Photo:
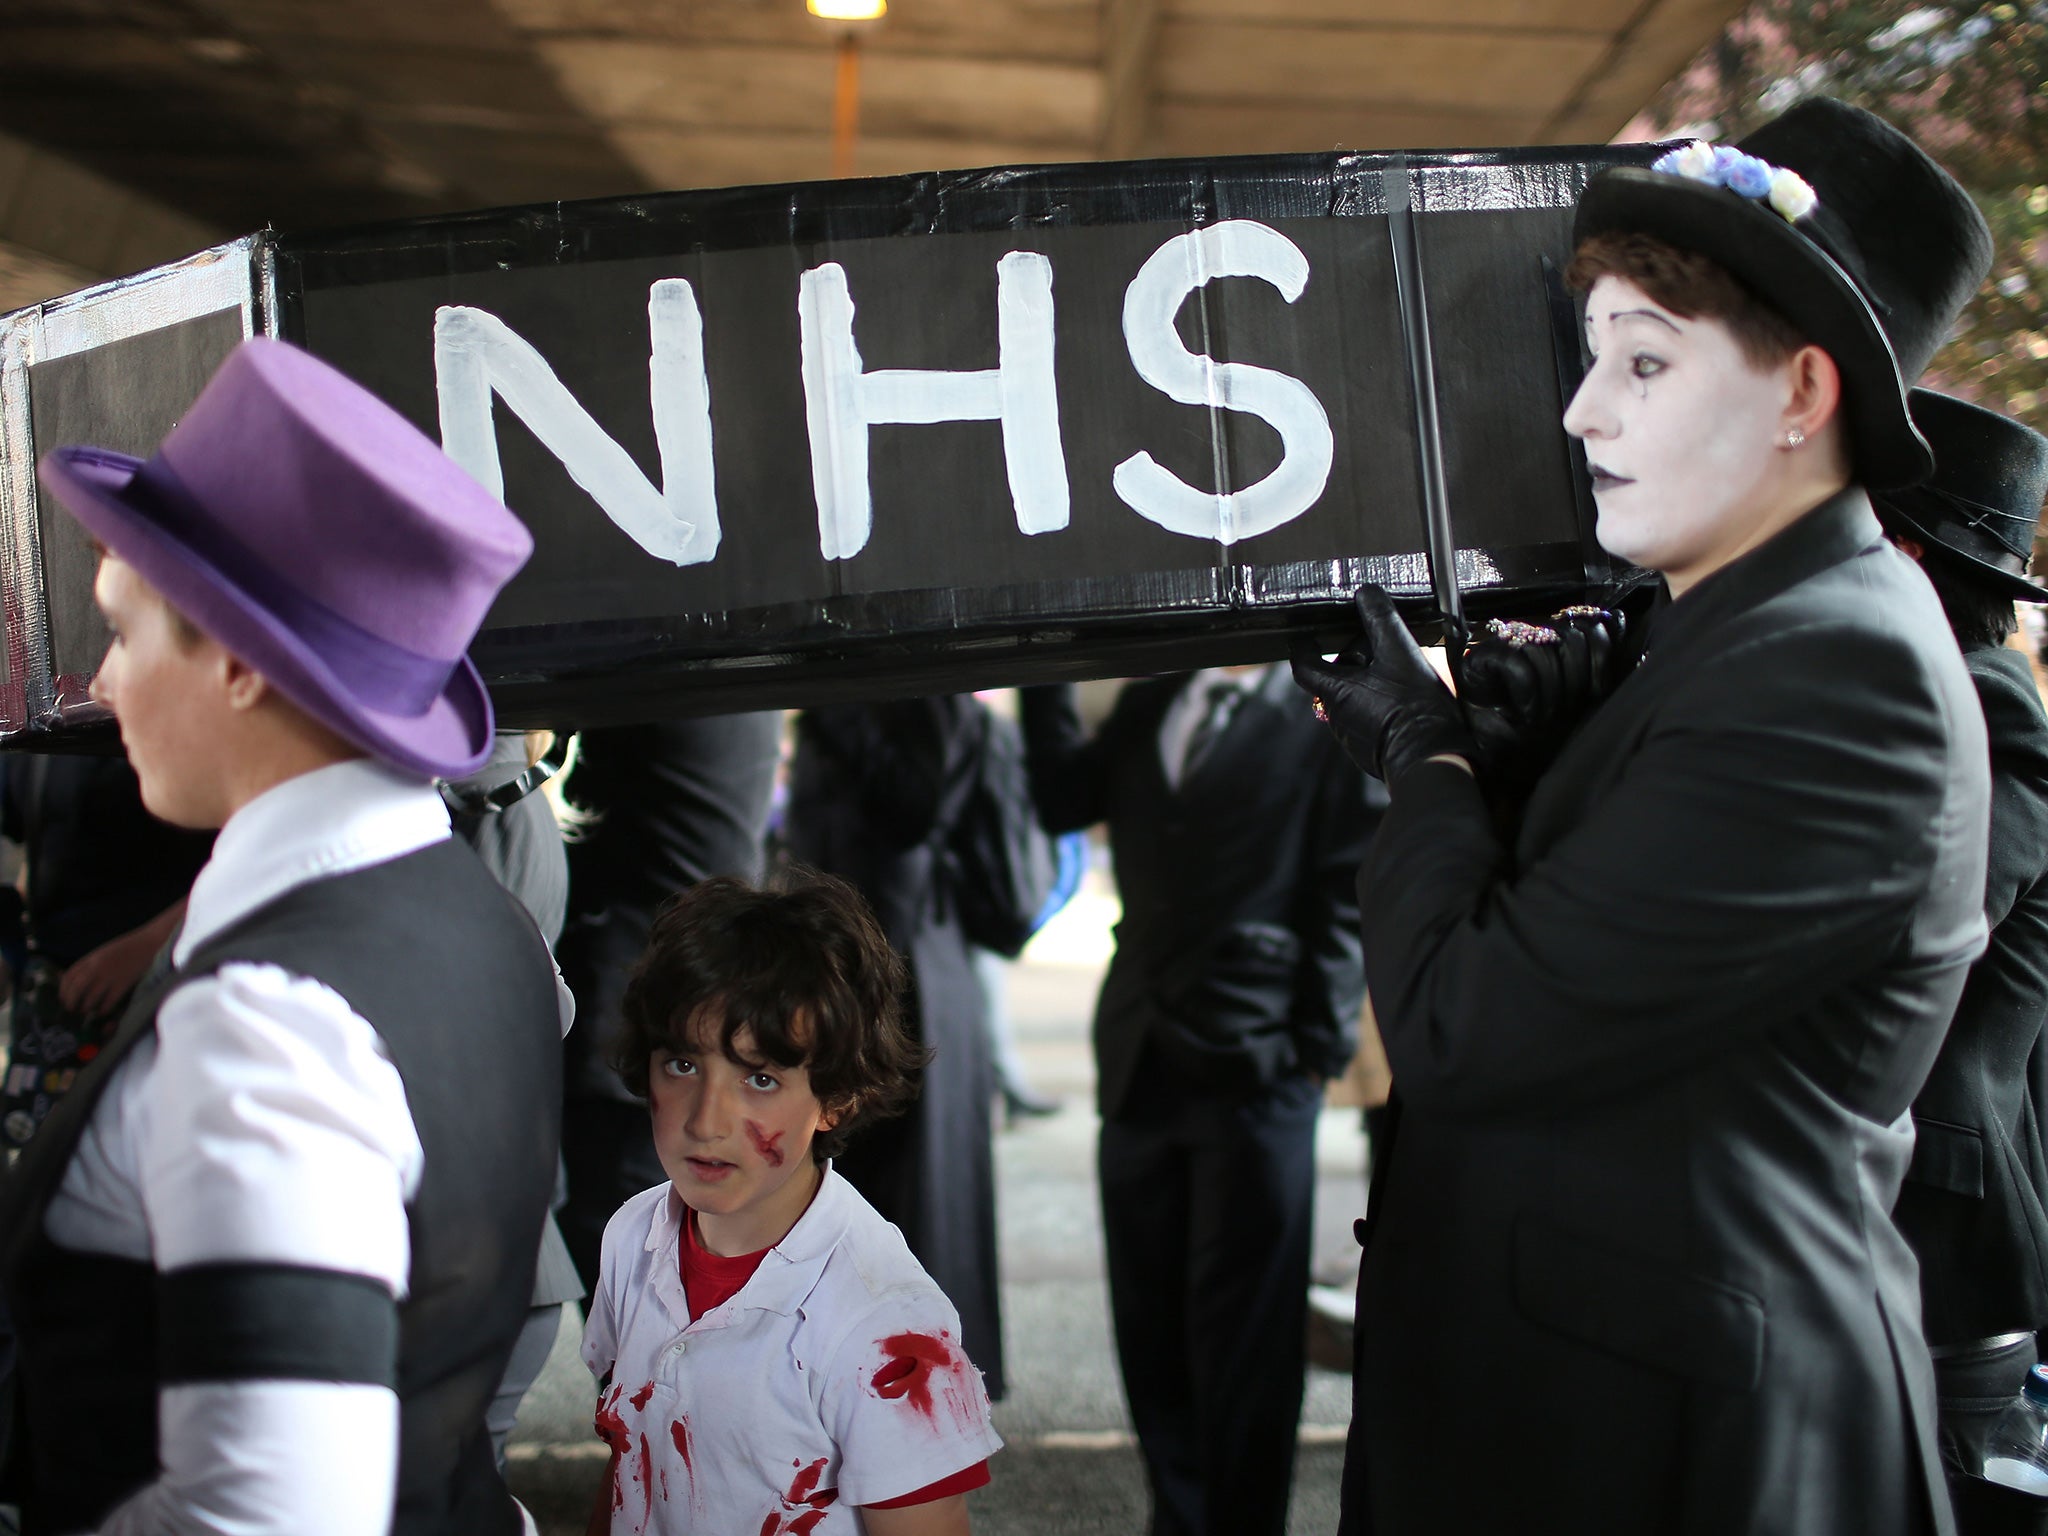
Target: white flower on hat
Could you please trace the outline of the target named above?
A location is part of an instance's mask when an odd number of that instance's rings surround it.
[[[1795,222],[1809,214],[1818,203],[1817,194],[1805,179],[1790,169],[1779,167],[1773,172],[1767,197],[1770,206],[1789,221]]]
[[[1656,168],[1695,180],[1715,180],[1716,162],[1714,146],[1703,140],[1694,140],[1661,159]]]

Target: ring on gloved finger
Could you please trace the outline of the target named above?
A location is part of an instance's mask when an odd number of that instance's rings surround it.
[[[1556,645],[1560,638],[1556,631],[1546,626],[1515,620],[1490,619],[1486,627],[1489,634],[1515,648],[1531,645]]]
[[[1313,716],[1320,722],[1327,724],[1330,718],[1324,700],[1319,696],[1311,696]]]

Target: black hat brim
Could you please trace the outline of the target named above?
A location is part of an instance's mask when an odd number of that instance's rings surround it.
[[[1896,356],[1870,303],[1838,263],[1772,207],[1715,185],[1640,167],[1620,167],[1601,172],[1588,185],[1576,206],[1574,244],[1602,234],[1639,233],[1711,259],[1742,281],[1809,340],[1829,353],[1842,377],[1844,418],[1855,479],[1872,490],[1914,485],[1933,471],[1933,455],[1910,416]]]
[[[1951,534],[1939,531],[1924,518],[1917,517],[1893,500],[1878,498],[1878,509],[1883,522],[1905,529],[1925,546],[1930,558],[1942,560],[1965,569],[1975,583],[2013,600],[2034,603],[2048,603],[2048,590],[2024,576],[2005,569],[1958,547]]]

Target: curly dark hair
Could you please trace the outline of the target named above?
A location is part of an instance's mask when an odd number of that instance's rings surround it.
[[[903,1026],[901,1003],[907,972],[862,897],[846,881],[794,865],[779,871],[758,887],[730,875],[703,880],[671,899],[658,913],[623,996],[621,1028],[610,1058],[631,1091],[645,1100],[653,1051],[685,1049],[695,1022],[715,1023],[724,1055],[745,1065],[732,1044],[741,1030],[749,1033],[755,1053],[776,1066],[806,1068],[812,1093],[839,1120],[813,1140],[813,1156],[818,1162],[838,1154],[858,1127],[899,1112],[915,1097],[926,1054],[913,1042]]]
[[[1807,344],[1807,339],[1789,320],[1722,265],[1704,256],[1640,233],[1613,232],[1590,237],[1579,245],[1565,276],[1576,291],[1589,291],[1600,276],[1615,276],[1628,281],[1665,309],[1687,319],[1706,318],[1720,321],[1731,332],[1748,363],[1763,370],[1785,362]]]

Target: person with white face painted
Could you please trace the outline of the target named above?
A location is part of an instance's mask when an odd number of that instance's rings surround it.
[[[1592,471],[1602,546],[1662,574],[1670,599],[1652,618],[1641,660],[1536,780],[1510,845],[1496,832],[1483,791],[1499,755],[1499,722],[1470,718],[1426,666],[1383,592],[1362,590],[1363,658],[1298,654],[1295,674],[1357,762],[1386,778],[1392,803],[1360,880],[1368,978],[1396,1089],[1395,1124],[1364,1238],[1358,1355],[1342,1529],[1387,1535],[1484,1529],[1898,1536],[1953,1529],[1934,1440],[1934,1396],[1912,1257],[1888,1215],[1913,1149],[1909,1108],[1939,1047],[1970,962],[1982,951],[1988,775],[1983,720],[1939,604],[1920,571],[1884,539],[1865,490],[1911,484],[1931,467],[1903,397],[1988,267],[1989,233],[1961,188],[1908,140],[1868,113],[1810,100],[1733,146],[1696,145],[1593,179],[1576,210],[1573,280],[1585,294],[1589,372],[1564,416]]]

